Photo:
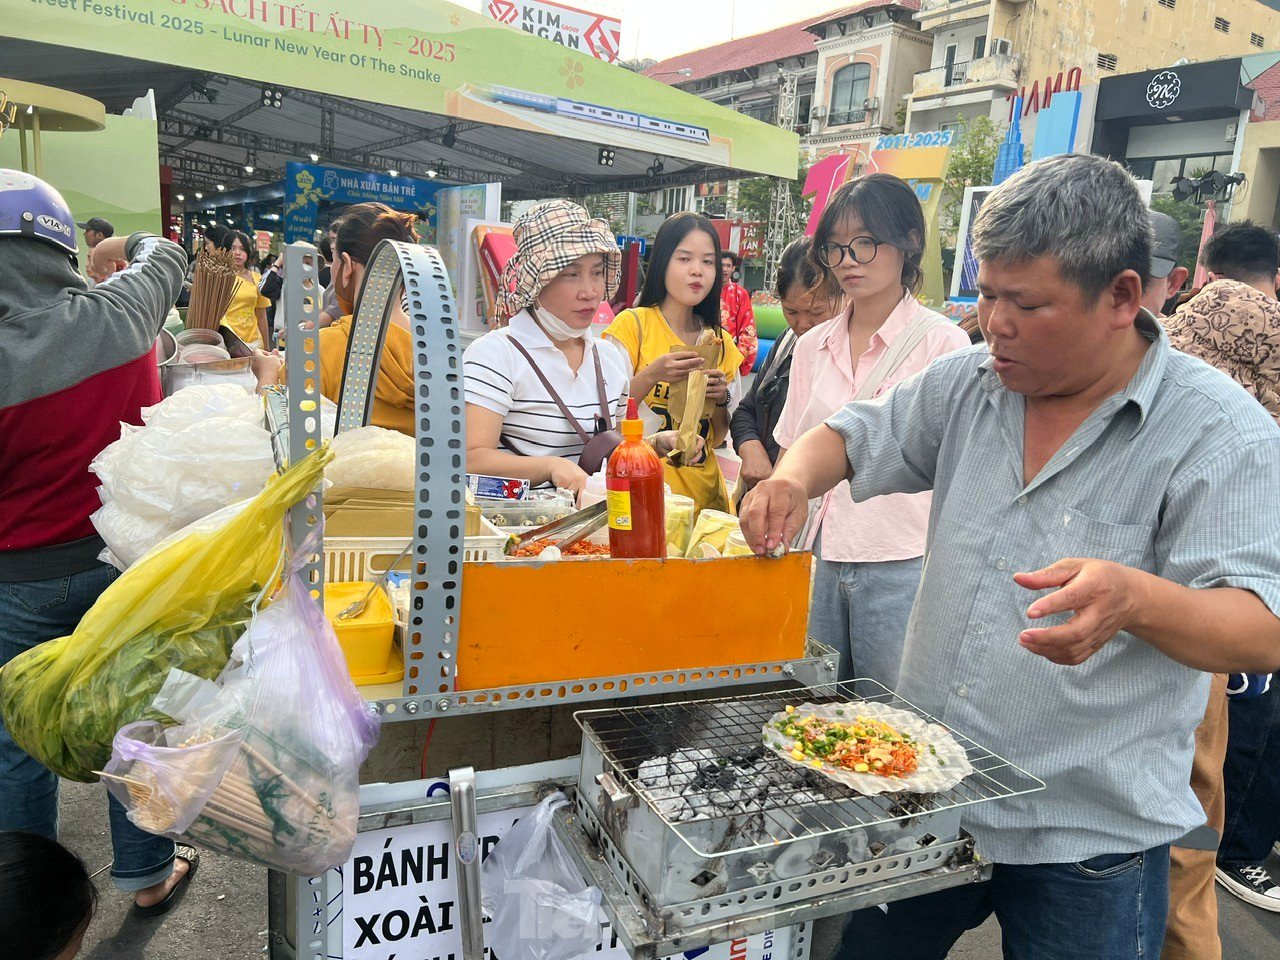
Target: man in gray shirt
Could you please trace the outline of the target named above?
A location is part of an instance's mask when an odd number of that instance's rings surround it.
[[[1140,305],[1152,247],[1147,211],[1130,176],[1119,165],[1095,156],[1067,155],[1030,164],[989,195],[974,232],[984,345],[950,355],[875,401],[850,404],[799,440],[743,506],[743,531],[758,554],[790,540],[806,518],[808,501],[848,478],[855,501],[895,492],[934,491],[923,580],[907,630],[900,694],[1046,781],[1045,792],[974,806],[964,822],[995,869],[991,883],[951,890],[857,916],[843,949],[844,958],[942,958],[961,934],[994,912],[1001,923],[1007,958],[1115,960],[1159,956],[1168,905],[1168,845],[1206,820],[1189,786],[1194,731],[1205,712],[1211,672],[1272,671],[1280,663],[1280,428],[1251,396],[1209,365],[1173,350],[1159,324]]]

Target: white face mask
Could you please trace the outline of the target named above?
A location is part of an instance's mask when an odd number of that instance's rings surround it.
[[[584,339],[590,335],[591,330],[590,326],[580,329],[574,328],[535,303],[532,307],[532,313],[538,323],[552,340],[563,343],[574,338],[580,338]]]

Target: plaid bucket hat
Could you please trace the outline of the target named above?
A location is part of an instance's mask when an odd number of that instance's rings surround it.
[[[621,254],[612,231],[603,219],[592,219],[584,208],[567,200],[550,200],[534,206],[519,218],[513,230],[517,250],[505,266],[500,296],[500,314],[505,321],[528,307],[547,284],[577,259],[593,253],[603,254],[605,262],[606,300],[615,294],[620,282]]]

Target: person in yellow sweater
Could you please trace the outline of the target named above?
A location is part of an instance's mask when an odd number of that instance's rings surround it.
[[[665,221],[656,235],[650,267],[636,308],[621,312],[604,334],[620,346],[630,359],[633,372],[630,395],[644,400],[648,432],[678,429],[681,423],[669,408],[672,384],[686,380],[691,372],[705,368],[709,379],[706,397],[714,401],[714,412],[700,421],[699,430],[709,454],[696,466],[665,465],[666,481],[673,493],[692,497],[697,511],[708,508],[731,512],[730,504],[716,456],[711,453],[728,435],[731,384],[736,378],[744,357],[720,323],[721,251],[718,235],[708,218],[684,212]],[[718,340],[717,361],[710,367],[693,348],[706,332],[711,331]]]
[[[385,239],[416,243],[416,215],[395,211],[382,203],[362,203],[350,207],[334,225],[335,236],[332,276],[341,316],[332,325],[320,329],[320,387],[322,395],[337,403],[340,399],[356,299],[360,292],[366,266],[377,244]],[[409,320],[402,301],[394,309],[386,332],[370,418],[371,425],[392,429],[411,436],[415,434],[413,349]],[[278,360],[274,365],[261,356],[254,365],[260,384],[283,382],[283,362]]]
[[[233,295],[221,322],[251,348],[258,348],[268,344],[267,323],[267,309],[271,302],[258,291],[262,280],[260,274],[251,268],[251,251],[256,249],[246,234],[240,231],[230,231],[225,235],[220,248],[231,253],[236,265],[238,282]]]

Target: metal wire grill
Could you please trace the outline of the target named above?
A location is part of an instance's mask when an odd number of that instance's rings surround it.
[[[900,793],[865,796],[816,772],[790,763],[762,746],[761,728],[776,712],[805,703],[876,702],[911,712],[937,724],[936,719],[873,680],[859,680],[746,696],[578,712],[574,718],[612,767],[615,775],[698,854],[711,836],[717,838],[715,854],[726,853],[734,838],[759,840],[733,848],[739,851],[851,831],[1043,789],[1043,782],[954,730],[950,733],[965,750],[975,771],[949,791],[933,794]],[[673,815],[672,789],[650,787],[640,777],[640,767],[648,760],[699,750],[715,756],[671,759],[668,769],[675,774],[685,816]]]

